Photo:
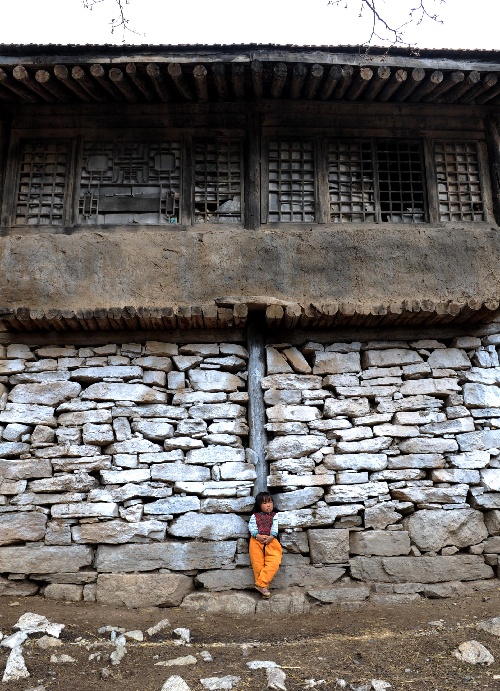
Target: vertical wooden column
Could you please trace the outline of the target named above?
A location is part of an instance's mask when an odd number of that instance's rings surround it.
[[[257,107],[253,105],[247,109],[247,134],[245,146],[245,184],[244,191],[245,195],[244,214],[244,219],[245,229],[254,230],[258,228],[260,224],[260,215],[261,151],[260,143],[261,133],[261,118]]]
[[[268,470],[265,456],[267,444],[267,437],[265,429],[266,420],[264,398],[261,382],[266,373],[265,330],[265,324],[264,315],[260,313],[251,313],[248,318],[247,325],[247,347],[249,352],[248,373],[248,382],[247,380],[249,398],[248,409],[249,439],[249,447],[255,454],[255,466],[257,477],[254,488],[254,494],[266,490]]]

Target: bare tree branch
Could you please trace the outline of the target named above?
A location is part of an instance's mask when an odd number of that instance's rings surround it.
[[[129,4],[129,0],[113,0],[119,15],[111,20],[111,32],[112,34],[121,29],[123,40],[125,36],[126,32],[137,34],[137,32],[132,28],[126,15],[125,6]],[[95,5],[106,0],[82,0],[83,4],[86,9],[92,10]]]
[[[416,4],[408,9],[407,18],[400,24],[395,24],[387,19],[387,13],[379,9],[384,0],[356,0],[359,4],[359,18],[363,17],[367,11],[371,17],[371,29],[369,37],[361,44],[369,46],[375,41],[380,41],[384,44],[412,46],[405,40],[405,30],[412,24],[418,26],[425,20],[429,20],[442,23],[437,13],[429,10],[429,4],[436,3],[442,4],[447,0],[415,0]],[[346,9],[352,4],[354,0],[328,0],[328,5],[335,6],[342,6]]]

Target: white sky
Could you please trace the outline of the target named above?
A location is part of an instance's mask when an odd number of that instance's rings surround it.
[[[366,41],[370,33],[369,22],[359,18],[359,0],[344,0],[350,7],[332,7],[327,0],[195,0],[128,0],[127,15],[137,34],[110,31],[110,20],[118,14],[113,0],[104,0],[91,11],[83,9],[82,0],[0,0],[4,7],[0,29],[0,43],[122,43],[124,37],[126,43],[172,44],[261,43],[316,45],[360,44]],[[443,25],[427,20],[421,25],[407,30],[405,40],[420,47],[500,49],[500,0],[448,0],[442,4],[437,0],[425,0],[429,6],[438,12]],[[384,11],[392,20],[395,11],[400,11],[400,24],[404,19],[407,7],[418,4],[418,0],[378,0]]]

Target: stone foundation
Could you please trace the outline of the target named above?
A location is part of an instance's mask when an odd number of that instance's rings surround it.
[[[28,595],[43,591],[47,597],[139,606],[184,606],[200,609],[228,607],[223,591],[252,589],[253,580],[247,554],[247,523],[256,476],[256,455],[248,446],[246,378],[248,354],[243,344],[178,344],[152,342],[92,347],[0,345],[0,594]],[[279,508],[284,560],[273,585],[290,593],[290,608],[306,610],[311,603],[334,604],[376,599],[453,596],[495,587],[500,549],[500,369],[497,351],[500,334],[481,338],[469,336],[447,340],[283,344],[267,347],[267,375],[262,382],[267,415],[269,484]]]

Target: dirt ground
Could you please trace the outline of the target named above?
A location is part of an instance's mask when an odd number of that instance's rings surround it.
[[[484,691],[500,691],[500,639],[474,628],[478,621],[500,615],[500,591],[458,600],[427,600],[416,604],[383,607],[367,604],[356,610],[319,608],[308,615],[289,615],[267,619],[257,616],[215,616],[187,612],[179,608],[169,609],[125,610],[89,603],[60,603],[37,598],[0,598],[0,630],[5,635],[12,633],[12,626],[24,612],[34,612],[66,626],[61,636],[64,646],[42,651],[34,643],[41,634],[31,636],[22,648],[31,678],[15,682],[0,683],[0,690],[23,691],[43,685],[47,691],[65,690],[86,691],[159,691],[168,677],[179,674],[194,691],[202,691],[201,678],[230,675],[242,677],[235,690],[265,691],[267,685],[265,669],[250,670],[245,663],[252,660],[273,660],[285,670],[287,691],[315,688],[321,691],[338,690],[337,678],[359,687],[375,679],[388,681],[396,691],[449,691],[468,688]],[[127,642],[127,653],[119,665],[111,666],[109,634],[97,634],[98,627],[111,625],[143,631],[167,617],[172,625],[163,632],[141,643]],[[451,654],[458,645],[472,639],[478,640],[488,648],[496,660],[491,666],[463,664]],[[198,664],[172,667],[156,666],[157,662],[188,655],[197,656]],[[172,628],[190,628],[192,642],[187,646],[175,646]],[[50,655],[64,653],[76,659],[74,663],[50,663]],[[0,647],[0,675],[4,668],[9,651]],[[204,662],[199,654],[204,650],[209,651],[214,661]],[[306,682],[311,679],[325,682],[312,686]]]

